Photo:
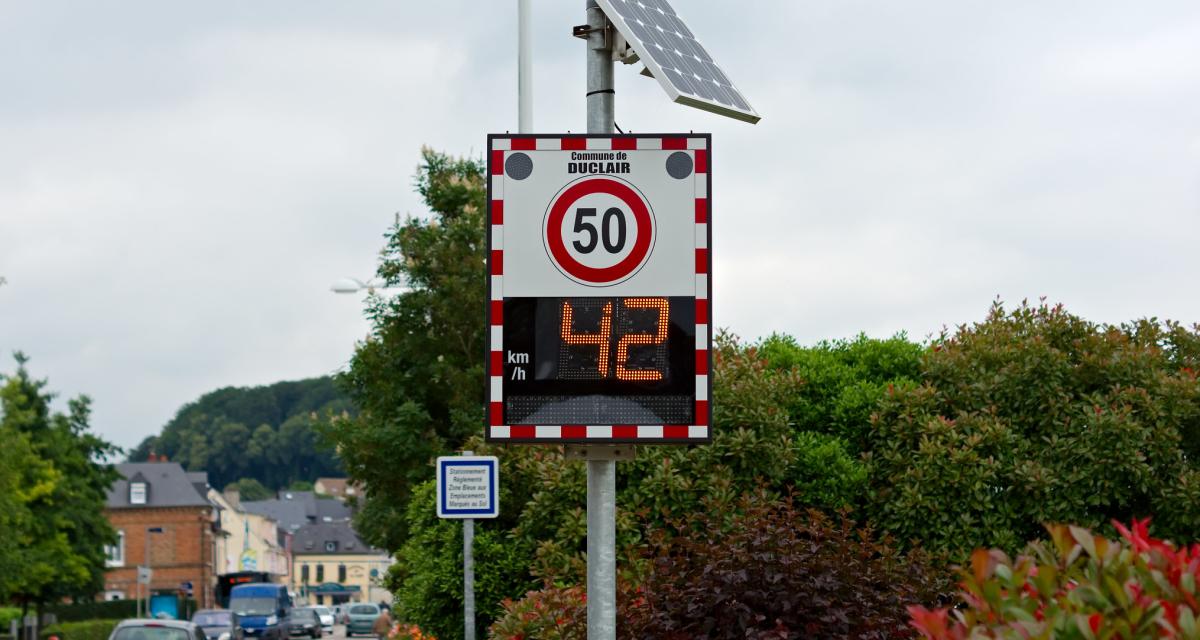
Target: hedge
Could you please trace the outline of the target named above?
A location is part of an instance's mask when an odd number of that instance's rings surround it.
[[[46,606],[45,613],[55,615],[58,622],[66,622],[133,618],[137,616],[137,600],[131,599],[124,600],[66,603]],[[188,599],[180,602],[180,614],[193,613],[198,609],[197,602],[193,599]]]
[[[39,632],[40,640],[46,640],[51,636],[56,636],[60,640],[107,640],[120,620],[88,620],[84,621],[58,623],[47,627]]]
[[[68,622],[122,619],[136,617],[138,600],[128,599],[122,600],[52,604],[45,606],[45,613],[54,615],[59,623]]]

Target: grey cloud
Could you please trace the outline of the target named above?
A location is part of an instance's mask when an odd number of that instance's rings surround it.
[[[180,405],[217,386],[259,384],[338,370],[367,329],[358,301],[326,292],[339,275],[368,276],[393,213],[423,213],[410,183],[420,144],[480,156],[486,132],[516,129],[513,3],[298,3],[279,0],[246,4],[131,2],[113,6],[79,2],[8,3],[0,16],[0,276],[0,351],[25,350],[58,391],[94,395],[98,430],[127,447],[158,429]],[[710,130],[714,137],[715,323],[748,337],[784,330],[804,340],[906,330],[915,338],[980,318],[996,295],[1011,301],[1044,295],[1096,320],[1121,321],[1144,315],[1200,321],[1200,306],[1186,285],[1200,270],[1192,240],[1200,230],[1200,124],[1194,115],[1200,88],[1200,8],[1190,1],[1141,3],[797,2],[716,3],[705,0],[675,0],[682,14],[765,118],[754,128],[667,103],[658,86],[631,66],[617,68],[617,120],[627,131]],[[583,129],[582,43],[568,33],[582,18],[581,4],[535,0],[535,123],[541,132]]]

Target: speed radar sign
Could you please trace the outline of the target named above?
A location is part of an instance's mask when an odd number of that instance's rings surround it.
[[[505,135],[489,136],[488,178],[490,333],[487,440],[512,443],[587,442],[687,443],[709,441],[710,300],[710,136],[701,134],[655,135]]]

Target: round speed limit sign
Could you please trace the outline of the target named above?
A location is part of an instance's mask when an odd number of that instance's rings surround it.
[[[631,277],[646,263],[654,246],[655,224],[652,210],[644,196],[629,182],[611,175],[581,178],[569,184],[556,194],[547,210],[543,226],[543,241],[552,263],[566,276],[583,285],[599,287],[614,285]]]

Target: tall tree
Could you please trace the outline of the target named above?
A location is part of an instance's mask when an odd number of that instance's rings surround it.
[[[273,491],[299,480],[311,480],[323,475],[341,475],[342,471],[335,452],[316,435],[315,423],[343,413],[353,413],[353,408],[345,394],[339,391],[329,376],[304,380],[279,382],[266,386],[246,388],[227,387],[206,394],[181,408],[160,434],[146,438],[130,455],[130,461],[147,460],[152,453],[180,463],[190,471],[207,471],[214,486],[223,486],[243,478],[254,478]]]
[[[34,540],[35,524],[29,503],[52,492],[60,478],[49,465],[35,455],[28,436],[0,420],[0,540],[6,541],[0,547],[0,602],[8,602],[19,587],[28,569],[26,550]]]
[[[471,159],[456,159],[425,148],[415,184],[431,215],[398,221],[388,233],[377,274],[390,285],[406,287],[403,292],[393,296],[376,295],[369,299],[367,314],[373,325],[370,335],[357,346],[349,370],[338,379],[362,413],[331,423],[328,433],[335,442],[350,476],[365,483],[368,499],[357,521],[360,532],[373,542],[397,550],[405,535],[404,508],[415,485],[429,477],[433,458],[460,445],[468,435],[478,433],[482,424],[485,273],[484,264],[484,224],[485,186],[482,163]]]
[[[115,542],[116,536],[103,512],[107,490],[118,477],[117,470],[105,461],[119,452],[117,448],[89,432],[90,400],[85,396],[69,400],[67,414],[51,411],[50,404],[54,396],[46,390],[46,381],[31,378],[25,366],[27,358],[18,352],[16,373],[5,377],[0,392],[0,429],[21,436],[11,439],[18,447],[22,439],[28,442],[29,450],[46,469],[37,472],[45,482],[33,484],[28,505],[29,517],[28,542],[22,549],[21,570],[9,594],[25,606],[36,606],[65,597],[90,596],[101,590],[105,566],[104,546]]]

